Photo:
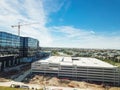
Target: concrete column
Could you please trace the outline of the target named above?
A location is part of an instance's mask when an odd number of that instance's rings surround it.
[[[18,60],[18,65],[19,63],[19,58]]]
[[[9,66],[9,60],[8,60],[3,63],[5,63],[7,64],[4,64],[6,68],[7,67]]]
[[[16,59],[14,59],[14,63],[16,66]]]
[[[18,64],[20,64],[20,59],[18,59]]]
[[[16,65],[18,61],[17,60],[16,58]]]
[[[6,66],[6,61],[4,61],[4,69]]]
[[[22,57],[20,60],[20,63],[22,63],[23,59]]]
[[[11,60],[9,60],[9,66],[11,66]]]
[[[18,63],[18,58],[17,60],[17,65]]]
[[[13,60],[9,60],[11,61],[10,65],[13,66]]]
[[[13,61],[13,65],[15,65],[15,58]]]
[[[0,61],[0,70],[1,72],[2,63]]]
[[[13,63],[13,59],[12,62],[12,67],[14,64]]]

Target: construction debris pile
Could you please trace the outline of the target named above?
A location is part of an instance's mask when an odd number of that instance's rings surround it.
[[[65,87],[80,88],[92,88],[92,90],[95,90],[93,89],[98,90],[104,90],[103,86],[101,85],[91,84],[86,82],[82,82],[76,81],[65,79],[59,79],[55,77],[50,77],[38,75],[35,75],[29,82],[29,84],[37,84],[43,86],[58,86]]]

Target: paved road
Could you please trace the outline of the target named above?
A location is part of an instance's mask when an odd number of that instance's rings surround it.
[[[23,86],[21,85],[27,86],[31,89],[34,88],[39,89],[43,88],[39,85],[33,84],[25,84],[21,82],[10,81],[8,82],[0,82],[0,86],[4,86],[9,87],[13,84]]]

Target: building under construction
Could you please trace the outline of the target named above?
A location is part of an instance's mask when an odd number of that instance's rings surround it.
[[[102,83],[111,85],[120,86],[120,71],[118,67],[102,61],[98,59],[94,58],[77,57],[71,57],[55,56],[50,56],[52,57],[45,58],[41,60],[37,61],[33,63],[32,64],[32,68],[31,66],[32,72],[33,73],[42,74],[51,76],[55,76],[61,78],[73,79],[83,81],[91,82],[95,82],[100,84]]]

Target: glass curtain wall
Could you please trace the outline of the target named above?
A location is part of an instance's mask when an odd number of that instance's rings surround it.
[[[27,57],[31,56],[35,56],[38,50],[38,40],[32,38],[26,37],[24,39],[24,47],[25,53],[24,51],[25,56],[29,56]]]
[[[35,56],[38,50],[38,40],[32,38],[28,38],[28,56]]]
[[[0,32],[0,56],[19,56],[20,42],[20,37],[15,35],[10,34],[5,32]]]

